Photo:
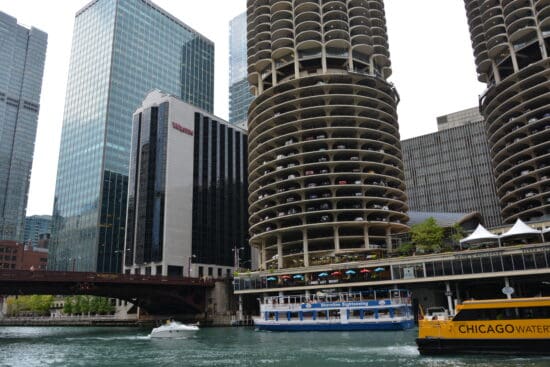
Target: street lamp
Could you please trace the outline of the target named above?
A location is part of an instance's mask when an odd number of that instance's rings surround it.
[[[235,246],[232,250],[234,253],[234,264],[235,270],[238,270],[240,266],[240,256],[239,254],[240,250],[244,250],[246,248],[242,247],[239,247]]]
[[[193,258],[196,258],[196,254],[195,256],[194,254],[190,256],[188,260],[188,276],[190,279],[191,275],[191,263]]]
[[[68,258],[69,262],[72,260],[72,272],[75,272],[75,267],[77,259],[80,261],[81,260],[81,256],[76,256],[78,257],[72,257],[72,258],[70,257]]]

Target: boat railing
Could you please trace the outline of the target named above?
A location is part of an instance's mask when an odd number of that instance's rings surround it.
[[[409,294],[404,295],[383,297],[369,296],[366,297],[360,294],[343,294],[343,296],[333,295],[335,296],[322,297],[314,295],[310,296],[290,296],[268,297],[264,298],[261,303],[263,305],[275,310],[289,310],[301,308],[303,305],[310,304],[326,304],[337,303],[354,305],[352,303],[362,303],[376,301],[378,305],[389,304],[394,305],[398,305],[402,304],[409,305],[411,304],[411,298]]]

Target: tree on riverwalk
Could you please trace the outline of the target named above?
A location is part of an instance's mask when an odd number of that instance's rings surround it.
[[[54,297],[49,295],[34,295],[28,296],[9,297],[6,302],[7,308],[7,314],[11,316],[29,315],[34,316],[41,316],[48,315],[53,302]]]
[[[444,229],[436,223],[436,221],[432,216],[423,222],[413,225],[410,232],[412,241],[416,247],[417,251],[427,253],[440,251],[444,235]]]
[[[66,315],[72,315],[74,311],[73,302],[73,297],[66,297],[64,301],[63,313]]]

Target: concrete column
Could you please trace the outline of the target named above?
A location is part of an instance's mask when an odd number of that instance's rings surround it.
[[[340,249],[339,235],[338,230],[338,226],[333,226],[334,245],[334,247],[335,251],[339,251]]]
[[[501,80],[500,74],[497,66],[494,60],[491,59],[492,68],[495,81],[495,83],[497,83],[498,84]]]
[[[513,66],[514,72],[515,73],[519,72],[519,68],[515,51],[512,45],[510,45],[509,48],[511,58]]]
[[[391,228],[389,227],[387,227],[386,230],[386,248],[388,252],[391,252],[392,250],[391,231]]]
[[[264,89],[262,75],[260,74],[259,73],[258,88],[256,96],[258,96],[263,93]]]
[[[260,256],[259,263],[261,264],[261,268],[263,269],[267,269],[266,258],[266,252],[265,239],[261,244],[261,250],[259,256]]]
[[[365,248],[369,248],[370,247],[369,238],[368,229],[369,229],[367,224],[365,224],[364,227],[364,244]]]
[[[452,293],[449,282],[445,282],[446,289],[445,294],[447,297],[449,313],[450,315],[454,315],[454,309],[452,299]]]
[[[348,50],[348,67],[350,71],[352,71],[354,70],[353,55],[352,49],[351,46]]]
[[[303,252],[304,262],[304,266],[307,267],[309,266],[309,257],[308,242],[307,231],[305,230],[303,230]]]
[[[369,56],[369,62],[370,62],[369,66],[370,70],[370,74],[374,76],[375,74],[375,70],[374,61],[372,57],[372,56],[373,55]]]
[[[294,54],[294,67],[295,79],[298,79],[300,76],[299,59],[297,51],[295,49]]]
[[[273,61],[271,62],[272,68],[272,82],[273,86],[277,85],[277,75],[276,71],[275,62]]]
[[[283,264],[283,249],[281,241],[281,236],[279,233],[277,236],[277,246],[278,264],[278,269],[280,269],[284,267]]]
[[[536,18],[537,30],[537,33],[538,43],[541,51],[542,59],[544,59],[548,57],[548,53],[546,49],[545,44],[544,38],[541,31],[541,27],[538,18]]]
[[[321,57],[322,65],[322,70],[323,74],[326,74],[327,72],[326,52],[326,51],[324,46],[323,46],[321,51],[322,55]]]

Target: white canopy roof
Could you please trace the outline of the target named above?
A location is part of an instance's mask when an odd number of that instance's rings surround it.
[[[460,243],[465,243],[477,241],[482,240],[498,240],[499,236],[490,232],[486,229],[480,224],[478,224],[478,225],[474,232],[467,237],[463,239],[460,240]]]
[[[542,231],[542,233],[550,233],[550,227],[547,228]]]
[[[526,224],[518,218],[512,228],[507,231],[500,236],[501,238],[524,234],[541,234],[541,231],[534,229]]]

